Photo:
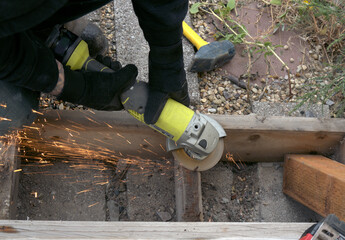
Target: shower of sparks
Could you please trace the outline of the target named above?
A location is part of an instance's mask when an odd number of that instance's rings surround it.
[[[32,108],[32,112],[36,114],[43,115],[43,113],[37,111],[33,109]]]
[[[89,192],[93,189],[85,189],[87,190],[83,190],[81,191],[76,193],[77,195],[83,193]]]
[[[154,146],[150,143],[150,142],[145,139],[143,139],[146,143],[152,147]]]
[[[160,144],[161,149],[165,152],[166,152],[166,150],[162,144]]]
[[[99,125],[101,124],[96,121],[89,117],[87,117],[85,116],[86,119],[90,121]]]
[[[111,125],[105,122],[103,123],[106,124],[109,128],[113,128]]]
[[[95,203],[88,206],[89,208],[94,206],[100,203],[98,202]]]
[[[13,121],[11,119],[5,118],[4,117],[0,117],[0,121]]]
[[[84,193],[93,192],[98,188],[113,182],[109,180],[109,173],[116,173],[116,181],[121,182],[126,182],[126,175],[129,168],[132,175],[151,176],[154,169],[162,169],[164,172],[160,175],[166,175],[165,170],[173,170],[174,164],[166,159],[164,156],[159,156],[159,152],[167,152],[161,143],[157,149],[148,139],[134,140],[125,132],[118,133],[110,124],[103,122],[99,123],[91,118],[85,117],[90,121],[110,129],[103,132],[97,133],[93,136],[87,133],[89,128],[81,123],[76,122],[69,120],[62,120],[58,112],[58,117],[52,121],[47,120],[41,116],[32,126],[25,126],[24,131],[17,131],[13,138],[19,148],[18,155],[22,160],[22,169],[17,169],[13,171],[25,175],[36,175],[55,176],[69,184],[74,184],[78,186],[77,190],[74,194],[80,196]],[[138,145],[137,150],[146,151],[145,156],[151,156],[151,158],[143,157],[134,151],[130,154],[126,152],[120,153],[121,145],[134,144]],[[56,171],[55,164],[67,164],[67,170]],[[85,181],[81,181],[78,173],[86,174],[89,173],[93,174]],[[10,149],[7,143],[0,146],[2,150],[0,154],[6,154],[6,148]],[[40,195],[36,192],[32,190],[32,194],[36,199]],[[6,143],[8,142],[8,137],[0,137]],[[88,206],[91,207],[100,203],[98,202]],[[119,140],[120,136],[124,141]],[[55,200],[55,195],[51,197]],[[130,147],[135,149],[135,146]]]
[[[38,197],[38,193],[36,192],[32,192],[31,195],[35,195],[34,196],[36,199]]]
[[[237,164],[233,157],[233,154],[230,154],[229,152],[225,154],[227,155],[226,156],[227,160],[233,163],[237,166],[238,169],[240,169],[239,165]]]
[[[87,111],[95,115],[96,113],[90,109],[87,110]]]
[[[240,161],[240,157],[238,161],[239,162],[236,162],[233,156],[234,155],[228,152],[227,154],[226,152],[226,159],[231,162],[235,164],[238,169],[244,168],[245,166],[241,160]],[[241,167],[240,166],[241,164]]]

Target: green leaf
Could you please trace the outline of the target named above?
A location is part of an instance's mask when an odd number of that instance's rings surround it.
[[[271,0],[270,3],[270,4],[278,6],[281,6],[282,5],[281,0]]]
[[[282,15],[278,16],[278,18],[284,18],[286,16],[287,12],[286,10]]]
[[[264,46],[267,47],[272,45],[272,43],[270,42],[264,42]]]
[[[236,0],[229,0],[227,4],[227,9],[228,7],[230,11],[234,9],[236,6]]]
[[[195,14],[199,12],[199,8],[202,4],[200,2],[196,2],[198,3],[193,4],[190,9],[190,13],[193,14]]]

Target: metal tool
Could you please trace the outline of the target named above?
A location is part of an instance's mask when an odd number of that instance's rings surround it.
[[[231,60],[235,54],[235,49],[233,44],[228,40],[212,42],[210,43],[204,40],[190,27],[189,27],[187,23],[183,22],[183,34],[198,50],[194,57],[191,65],[189,68],[190,71],[195,72],[205,72],[210,71],[218,67],[220,67]]]
[[[173,156],[177,160],[185,167],[190,170],[203,171],[213,167],[221,159],[224,148],[223,138],[226,134],[222,127],[216,121],[205,115],[196,113],[191,109],[172,99],[168,99],[156,123],[149,126],[167,137],[167,147],[168,151],[172,151]],[[113,70],[105,66],[89,56],[87,43],[82,40],[77,36],[66,29],[60,27],[56,27],[47,40],[47,44],[52,50],[59,61],[68,66],[73,70],[83,69],[89,71],[95,71],[112,72]],[[148,84],[144,82],[137,82],[128,90],[121,94],[121,100],[124,107],[129,113],[140,121],[144,123],[144,112],[149,92]]]
[[[305,231],[300,239],[301,240],[345,240],[345,222],[339,220],[334,214],[330,214],[324,219],[320,222],[316,224],[315,224]]]

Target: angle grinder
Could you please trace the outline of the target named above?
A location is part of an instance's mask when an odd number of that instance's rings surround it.
[[[224,148],[224,137],[227,135],[221,125],[211,118],[203,114],[198,114],[189,108],[178,102],[172,99],[168,99],[156,123],[148,125],[167,137],[167,150],[172,152],[175,159],[181,163],[186,169],[197,171],[202,171],[210,169],[218,163],[222,156]],[[87,43],[73,33],[64,28],[60,25],[55,27],[46,42],[47,46],[53,51],[57,60],[75,70],[95,71],[112,72],[113,70],[107,67],[90,57]],[[149,93],[148,84],[139,80],[129,89],[121,94],[121,100],[124,107],[130,114],[140,121],[144,123],[144,112]]]

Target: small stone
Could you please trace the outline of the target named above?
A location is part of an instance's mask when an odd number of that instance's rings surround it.
[[[305,65],[303,65],[301,66],[303,71],[305,71],[307,68],[307,66]]]
[[[223,102],[219,99],[215,99],[213,102],[214,104],[219,105]]]
[[[284,45],[284,50],[288,50],[289,48],[289,46],[288,45]]]
[[[290,63],[293,63],[295,61],[294,58],[290,58]]]
[[[213,101],[215,99],[215,95],[213,94],[209,96],[208,95],[208,99],[211,101]]]
[[[216,113],[218,111],[214,108],[209,108],[208,111],[210,113]]]
[[[226,198],[223,197],[221,201],[221,203],[225,204],[230,202],[230,200]]]
[[[206,98],[202,98],[201,101],[202,103],[206,103],[207,99]]]
[[[227,100],[231,98],[231,96],[228,91],[224,91],[223,94],[223,95],[225,98]]]
[[[256,88],[252,88],[252,92],[255,93],[259,92],[258,91]]]
[[[320,59],[319,58],[317,54],[313,54],[312,57],[316,60]]]
[[[307,73],[304,75],[308,78],[312,78],[313,77],[312,73]]]
[[[336,103],[331,100],[327,99],[326,102],[327,105],[331,106],[335,104]]]
[[[171,220],[172,217],[170,213],[166,212],[157,212],[157,214],[160,218],[161,220],[165,222]]]

